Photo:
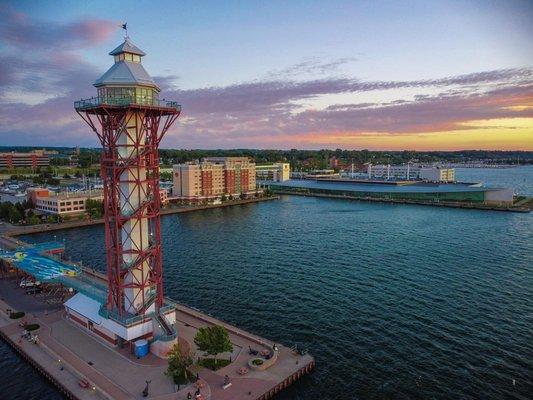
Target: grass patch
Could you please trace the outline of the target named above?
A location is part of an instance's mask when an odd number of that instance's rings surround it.
[[[21,318],[25,316],[25,313],[21,311],[17,312],[13,312],[8,316],[12,319],[17,319]]]
[[[218,359],[216,360],[212,358],[205,358],[199,360],[198,365],[209,369],[215,371],[228,365],[231,363],[230,360],[224,359]]]
[[[25,329],[28,331],[34,331],[40,328],[40,325],[38,324],[29,324],[25,326]]]

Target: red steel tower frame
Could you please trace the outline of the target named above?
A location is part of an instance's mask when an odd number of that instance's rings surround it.
[[[132,313],[127,311],[135,304],[142,303],[142,309],[137,309],[137,314],[143,314],[154,301],[158,310],[163,304],[163,293],[160,209],[159,168],[158,146],[162,138],[180,114],[180,106],[172,102],[159,102],[148,105],[138,104],[117,105],[104,103],[99,98],[76,102],[76,111],[98,136],[103,148],[101,159],[101,173],[104,189],[105,238],[106,244],[108,287],[107,309],[123,316]],[[141,238],[140,246],[124,249],[122,244],[130,238],[123,228],[128,223],[142,223],[138,221],[147,221],[149,236]],[[125,172],[129,172],[128,184],[134,187],[125,194],[121,186]],[[127,288],[134,289],[135,297],[131,299],[124,295]],[[128,136],[127,144],[121,144],[118,139],[122,136]],[[125,278],[128,273],[135,278],[128,283]],[[130,264],[123,262],[127,256],[134,261]],[[144,178],[139,173],[140,168],[146,169]],[[125,208],[130,211],[125,215]]]

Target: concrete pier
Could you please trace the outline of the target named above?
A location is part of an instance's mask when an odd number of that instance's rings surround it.
[[[219,358],[232,359],[230,364],[216,371],[198,367],[199,382],[177,388],[164,373],[168,362],[151,354],[138,361],[128,349],[115,347],[67,318],[60,304],[46,304],[38,296],[28,295],[18,285],[18,281],[8,276],[0,280],[0,337],[50,381],[68,398],[81,400],[90,399],[141,399],[146,380],[151,380],[149,398],[160,400],[185,400],[190,392],[193,396],[199,385],[204,400],[268,400],[312,370],[315,365],[314,358],[308,354],[300,354],[280,344],[247,332],[194,309],[165,299],[177,309],[177,321],[175,327],[178,333],[180,344],[199,356],[193,339],[198,328],[215,324],[224,326],[228,331],[234,349],[232,354],[220,354]],[[259,351],[273,348],[274,344],[278,350],[275,362],[266,370],[256,370],[249,367],[249,360],[256,357],[248,353],[250,347]],[[37,345],[21,337],[23,330],[21,322],[41,325],[35,333],[38,337]],[[86,269],[85,275],[96,281],[106,279],[102,274]],[[25,311],[26,315],[21,319],[10,319],[7,310]],[[224,389],[225,375],[229,377],[232,385]],[[243,367],[248,371],[245,375],[241,375]]]

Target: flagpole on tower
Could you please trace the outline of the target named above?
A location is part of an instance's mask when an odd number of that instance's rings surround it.
[[[122,28],[125,32],[125,34],[124,38],[126,39],[130,36],[128,36],[127,26],[127,22],[122,24]]]

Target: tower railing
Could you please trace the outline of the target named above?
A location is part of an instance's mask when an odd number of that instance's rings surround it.
[[[75,110],[83,110],[106,105],[109,106],[120,106],[118,107],[135,105],[150,106],[162,108],[172,108],[181,111],[181,105],[174,101],[169,101],[164,99],[150,98],[138,96],[97,96],[73,102]]]

